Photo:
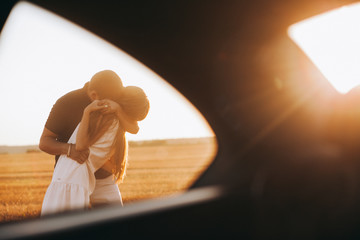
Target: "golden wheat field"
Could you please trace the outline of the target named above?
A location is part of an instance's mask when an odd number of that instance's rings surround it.
[[[163,141],[151,144],[131,144],[129,150],[129,165],[126,177],[123,183],[119,184],[124,204],[135,201],[168,196],[186,190],[211,163],[216,152],[216,143],[214,138],[206,141],[194,141],[187,142],[167,141]],[[43,198],[46,190],[51,180],[54,164],[54,157],[45,153],[36,151],[34,152],[15,154],[0,154],[0,222],[6,222],[39,217]]]

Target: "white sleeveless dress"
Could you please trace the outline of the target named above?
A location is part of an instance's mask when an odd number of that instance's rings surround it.
[[[94,190],[96,181],[94,174],[108,159],[108,155],[116,134],[119,125],[118,121],[115,120],[104,135],[97,140],[93,145],[89,147],[89,156],[85,163],[81,164],[69,158],[65,155],[60,156],[56,165],[51,182],[45,194],[40,215],[44,215],[78,209],[85,209],[89,208],[90,202],[90,196]],[[79,126],[79,124],[67,143],[76,143],[76,137]]]

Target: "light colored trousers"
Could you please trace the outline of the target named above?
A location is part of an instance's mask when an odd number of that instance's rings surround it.
[[[118,186],[114,180],[112,174],[108,177],[103,179],[96,179],[96,183],[95,188],[93,192],[90,196],[90,203],[92,207],[100,206],[104,205],[113,204],[119,204],[123,205],[120,191],[119,190]]]

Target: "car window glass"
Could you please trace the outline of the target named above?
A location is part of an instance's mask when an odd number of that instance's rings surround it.
[[[354,87],[359,84],[360,71],[358,66],[360,53],[359,43],[360,39],[360,31],[356,24],[360,19],[360,3],[355,3],[332,10],[296,23],[289,27],[289,35],[315,64],[320,71],[338,92],[345,94]]]
[[[18,220],[39,216],[42,201],[54,169],[54,156],[41,152],[37,146],[45,123],[52,106],[58,98],[70,91],[80,88],[97,72],[106,69],[114,70],[121,78],[125,86],[135,85],[143,88],[150,101],[150,110],[147,118],[139,123],[140,129],[138,134],[126,134],[129,141],[129,165],[124,183],[119,185],[124,204],[145,199],[165,197],[180,193],[188,188],[209,165],[216,153],[217,146],[214,134],[204,118],[193,105],[176,90],[159,76],[134,58],[104,40],[74,24],[56,15],[29,3],[20,2],[13,9],[0,35],[0,98],[3,103],[3,113],[0,122],[0,175],[2,183],[0,187],[0,222]]]

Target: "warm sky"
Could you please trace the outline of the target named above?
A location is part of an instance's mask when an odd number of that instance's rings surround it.
[[[106,69],[110,69],[114,71],[122,78],[124,85],[135,85],[144,89],[150,101],[150,111],[148,117],[140,123],[140,131],[138,135],[127,134],[129,140],[199,137],[214,136],[204,119],[194,107],[180,94],[159,76],[129,55],[98,37],[60,17],[29,4],[22,2],[14,8],[0,36],[0,96],[2,112],[0,120],[0,145],[19,145],[38,144],[45,123],[52,106],[57,99],[69,91],[82,87],[96,72]]]
[[[295,24],[289,28],[289,35],[303,50],[338,92],[345,94],[355,86],[360,85],[360,3],[355,3],[318,15]]]

